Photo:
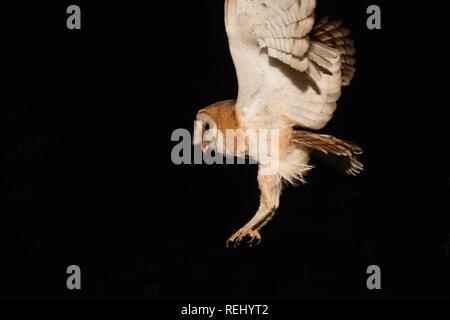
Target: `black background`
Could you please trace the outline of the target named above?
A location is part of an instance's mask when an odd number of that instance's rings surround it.
[[[357,45],[357,73],[350,87],[345,87],[334,117],[323,131],[357,143],[364,149],[365,172],[358,178],[348,177],[317,161],[306,186],[285,188],[275,219],[263,230],[263,242],[258,248],[225,249],[225,242],[232,232],[249,220],[258,207],[257,166],[173,165],[170,158],[173,129],[184,128],[191,130],[197,110],[216,101],[237,97],[237,83],[224,29],[222,0],[197,0],[158,3],[87,1],[2,5],[1,24],[3,61],[0,115],[0,298],[75,298],[198,299],[360,299],[449,298],[449,258],[444,246],[450,241],[448,128],[445,74],[445,13],[432,2],[388,1],[346,1],[318,0],[317,18],[327,14],[344,19]],[[366,289],[366,266],[378,264],[382,271],[382,291],[372,292]],[[66,27],[66,7],[77,3],[82,9],[82,31],[69,31]],[[74,263],[82,269],[82,291],[66,290],[66,268]],[[382,30],[366,29],[366,10],[369,4],[379,4],[382,10]]]

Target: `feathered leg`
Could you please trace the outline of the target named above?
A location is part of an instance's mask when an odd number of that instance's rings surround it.
[[[279,205],[279,199],[282,187],[281,178],[278,174],[272,175],[262,175],[260,167],[258,174],[258,183],[261,194],[260,199],[260,205],[258,210],[254,217],[245,225],[231,236],[227,241],[226,245],[229,247],[230,243],[234,243],[234,247],[236,247],[241,243],[244,238],[249,237],[250,246],[252,246],[256,238],[257,242],[256,245],[260,243],[261,237],[259,230],[270,221]]]

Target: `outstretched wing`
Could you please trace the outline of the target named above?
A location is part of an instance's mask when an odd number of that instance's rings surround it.
[[[313,133],[305,131],[295,130],[292,137],[292,141],[295,143],[301,144],[310,148],[321,152],[327,155],[334,155],[342,159],[346,160],[347,163],[344,162],[346,173],[350,175],[358,175],[364,168],[364,166],[356,156],[363,153],[363,151],[360,147],[353,143],[345,140],[339,139],[333,136]]]
[[[354,66],[356,61],[353,56],[355,53],[354,41],[347,36],[350,34],[350,29],[342,27],[342,20],[329,21],[329,17],[327,16],[316,23],[312,32],[311,39],[324,45],[338,50],[341,56],[341,69],[342,85],[345,86],[349,85],[355,73],[355,68]]]
[[[342,72],[344,58],[347,65],[352,67],[351,50],[343,54],[341,46],[343,42],[352,47],[351,43],[347,38],[347,32],[338,25],[322,20],[314,27],[314,18],[315,0],[225,0],[225,20],[230,47],[239,82],[239,94],[236,106],[242,111],[244,121],[265,125],[277,120],[313,129],[321,129],[331,118],[341,93],[341,86],[348,83],[351,78],[348,73]]]

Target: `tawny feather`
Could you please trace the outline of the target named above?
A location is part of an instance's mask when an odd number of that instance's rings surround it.
[[[269,153],[268,158],[277,163],[277,170],[270,174],[263,173],[266,166],[259,158],[258,184],[261,192],[260,206],[254,217],[245,225],[230,237],[227,245],[233,242],[237,246],[246,236],[252,240],[261,240],[260,230],[273,216],[279,204],[279,199],[284,181],[295,185],[296,181],[305,182],[305,175],[312,167],[308,164],[310,151],[316,150],[330,157],[331,155],[348,160],[347,174],[355,175],[363,170],[363,166],[356,156],[362,153],[362,149],[350,142],[327,135],[293,129],[297,127],[319,130],[323,128],[331,118],[336,108],[336,103],[341,94],[341,87],[349,84],[355,73],[355,48],[353,40],[349,38],[350,30],[342,26],[342,20],[331,21],[327,16],[316,22],[314,12],[317,0],[225,0],[225,22],[231,54],[235,65],[239,86],[238,99],[220,102],[198,111],[197,120],[205,121],[224,135],[227,129],[244,131],[263,129],[276,130],[279,134],[278,148],[280,153]],[[222,147],[226,154],[251,157],[256,154],[254,148],[247,142],[231,149],[236,139],[224,139]],[[196,127],[197,132],[206,130],[206,126]],[[215,146],[219,148],[218,141],[217,135]]]
[[[348,37],[350,33],[350,29],[342,27],[342,20],[337,20],[329,21],[329,17],[327,15],[317,23],[311,33],[311,39],[312,39],[334,49],[338,50],[341,56],[342,85],[349,85],[355,73],[354,64],[355,66],[356,61],[353,57],[355,53],[354,41]]]
[[[294,143],[301,144],[315,150],[321,151],[326,154],[331,153],[338,156],[347,157],[351,165],[347,172],[349,175],[356,175],[364,169],[363,165],[355,155],[362,154],[363,152],[361,148],[354,143],[328,135],[318,134],[305,131],[293,130],[292,140]]]

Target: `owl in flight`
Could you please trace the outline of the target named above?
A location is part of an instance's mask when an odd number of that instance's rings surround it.
[[[225,22],[229,45],[238,78],[239,90],[237,99],[219,102],[202,109],[197,113],[193,144],[201,144],[203,152],[220,148],[220,154],[251,158],[255,152],[246,139],[240,145],[235,143],[238,138],[218,140],[218,132],[229,130],[242,133],[250,130],[278,130],[277,171],[271,174],[264,173],[264,164],[258,161],[258,183],[261,194],[259,209],[251,220],[229,238],[226,244],[237,246],[245,240],[252,245],[261,242],[260,229],[270,221],[278,207],[281,190],[285,183],[304,182],[304,174],[312,168],[309,164],[309,155],[312,150],[345,162],[347,174],[356,175],[363,170],[363,164],[354,156],[362,153],[362,149],[353,143],[328,135],[305,131],[322,129],[332,117],[343,86],[349,85],[355,71],[354,43],[349,37],[349,29],[341,27],[341,21],[332,21],[327,17],[316,22],[314,14],[316,0],[225,0]]]

